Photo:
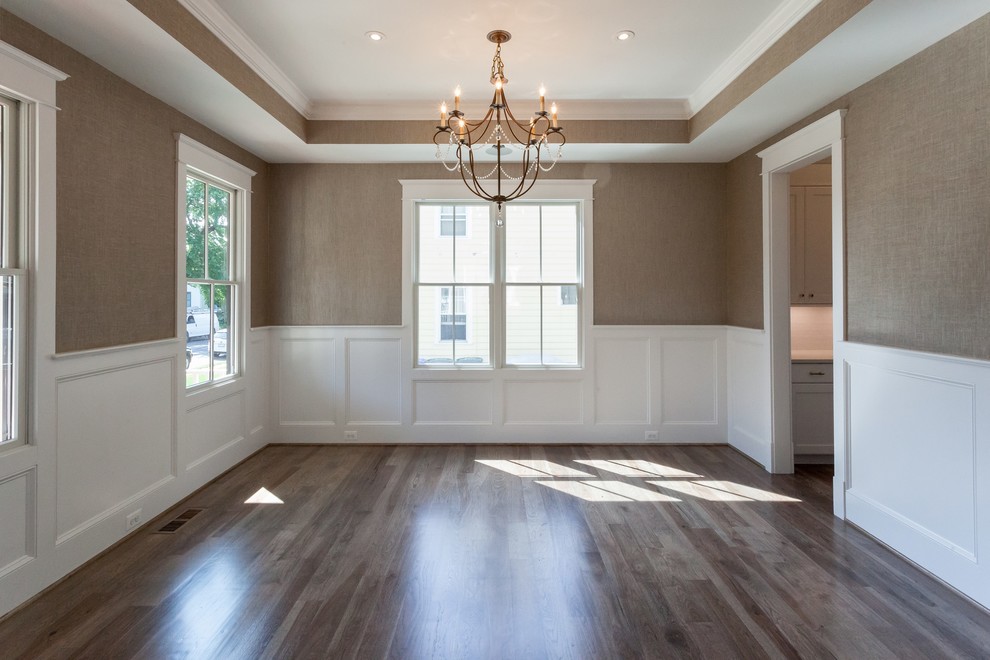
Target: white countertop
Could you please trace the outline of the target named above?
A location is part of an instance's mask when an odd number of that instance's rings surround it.
[[[833,358],[832,350],[828,349],[821,350],[792,350],[792,362],[831,362]]]

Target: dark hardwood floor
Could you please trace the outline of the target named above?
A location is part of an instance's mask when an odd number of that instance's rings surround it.
[[[585,658],[987,658],[990,654],[990,615],[831,514],[831,467],[809,467],[792,476],[772,476],[727,447],[464,446],[268,447],[0,623],[0,657],[7,658]],[[204,509],[172,535],[155,531],[190,507]],[[284,504],[244,504],[263,486]]]

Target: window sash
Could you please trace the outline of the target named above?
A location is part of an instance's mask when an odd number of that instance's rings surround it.
[[[240,296],[236,254],[238,237],[236,231],[241,197],[236,190],[220,183],[206,173],[187,167],[186,179],[187,183],[191,180],[203,183],[203,254],[202,277],[188,277],[187,263],[186,293],[189,285],[209,287],[209,299],[207,305],[209,329],[206,347],[206,379],[190,383],[189,366],[186,370],[186,390],[190,391],[235,378],[239,375],[239,366],[236,359],[240,338],[237,332],[237,312]],[[228,195],[226,245],[223,251],[226,264],[226,278],[211,277],[210,250],[210,213],[209,209],[211,190],[220,190]],[[227,286],[229,292],[224,309],[226,328],[219,328],[216,307],[216,289]],[[226,342],[224,358],[227,373],[218,374],[218,365],[216,356],[217,332],[226,331]],[[188,198],[185,218],[188,225]],[[187,251],[190,245],[187,237],[186,246]]]
[[[20,102],[0,94],[0,202],[0,281],[3,290],[2,315],[9,324],[1,329],[0,344],[0,400],[0,447],[8,448],[27,443],[27,327],[29,285],[28,270],[24,267],[26,226],[24,227],[27,175],[23,160],[22,141],[24,126]]]

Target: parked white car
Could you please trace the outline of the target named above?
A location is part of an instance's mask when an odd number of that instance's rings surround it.
[[[186,340],[208,337],[210,332],[210,321],[212,315],[215,328],[217,324],[216,316],[208,311],[193,311],[187,313],[187,325]]]
[[[219,330],[214,333],[213,352],[214,356],[226,356],[227,350],[228,330]]]

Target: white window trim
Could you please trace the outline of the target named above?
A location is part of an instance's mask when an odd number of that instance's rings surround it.
[[[579,326],[579,366],[527,365],[505,365],[504,361],[502,281],[496,277],[492,283],[492,309],[498,315],[491,328],[492,346],[491,365],[483,368],[490,370],[536,370],[553,371],[582,370],[587,367],[585,339],[589,337],[593,319],[593,187],[597,179],[550,179],[536,182],[523,201],[528,203],[545,202],[578,202],[582,220],[581,239],[583,255],[579,304],[581,311]],[[460,179],[443,180],[398,180],[403,189],[402,325],[410,336],[410,347],[415,343],[414,332],[414,236],[418,203],[467,204],[485,203],[475,197],[471,197]],[[469,371],[480,367],[432,366],[412,365],[415,370],[444,370],[451,373],[461,370]],[[497,242],[501,243],[500,228],[496,228],[493,246]],[[499,256],[492,263],[493,269],[501,269]],[[415,351],[411,350],[410,362],[415,362]]]
[[[56,215],[56,84],[69,76],[6,43],[0,42],[0,92],[20,102],[19,112],[21,125],[18,166],[21,170],[20,228],[23,251],[19,270],[25,271],[18,312],[24,316],[20,325],[21,335],[15,348],[20,365],[15,384],[19,418],[15,441],[6,443],[0,453],[0,481],[17,472],[36,470],[41,463],[50,460],[53,447],[49,441],[54,434],[54,419],[50,414],[56,398],[53,358],[55,351],[55,237]]]
[[[186,314],[185,302],[186,280],[185,230],[186,220],[186,198],[185,191],[187,175],[200,176],[215,180],[234,191],[234,215],[231,219],[230,274],[237,290],[232,306],[234,321],[229,327],[233,330],[233,338],[228,334],[228,342],[233,339],[233,375],[189,388],[185,386],[185,369],[176,369],[177,387],[189,400],[205,394],[211,398],[245,377],[247,332],[249,327],[250,301],[250,225],[251,181],[256,172],[182,134],[176,134],[177,148],[177,185],[176,194],[177,216],[176,283],[176,337],[180,339],[178,343],[178,364],[184,365]]]

